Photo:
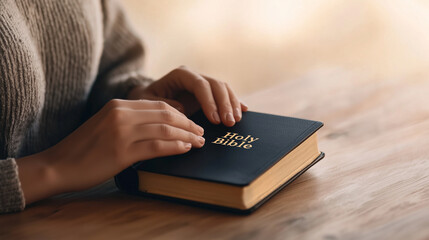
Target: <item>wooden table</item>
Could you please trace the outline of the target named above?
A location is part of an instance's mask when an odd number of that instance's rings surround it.
[[[251,215],[243,216],[152,199],[126,195],[117,191],[111,181],[83,193],[69,194],[36,203],[20,213],[0,215],[0,239],[200,239],[418,239],[429,239],[429,83],[427,76],[414,76],[410,79],[379,80],[374,76],[361,76],[356,73],[336,69],[310,75],[259,92],[245,98],[253,110],[312,119],[324,121],[325,125],[319,134],[320,147],[327,155],[323,160]]]

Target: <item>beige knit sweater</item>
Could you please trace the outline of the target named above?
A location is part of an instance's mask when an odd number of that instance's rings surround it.
[[[151,82],[140,74],[143,55],[143,50],[140,40],[130,28],[122,9],[115,0],[0,0],[0,213],[24,210],[25,202],[20,185],[15,158],[21,157],[39,152],[52,146],[68,135],[92,114],[103,106],[109,99],[125,97],[128,91],[136,85],[146,85]]]

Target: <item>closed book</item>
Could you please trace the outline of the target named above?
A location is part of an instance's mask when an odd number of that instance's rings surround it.
[[[243,113],[242,120],[231,127],[211,124],[206,118],[201,110],[190,117],[194,122],[204,128],[205,145],[201,148],[192,149],[184,154],[141,161],[123,171],[115,177],[115,182],[118,188],[129,193],[139,194],[228,210],[243,213],[250,213],[324,157],[324,153],[319,151],[317,141],[317,131],[322,127],[323,123],[315,121],[248,111]]]

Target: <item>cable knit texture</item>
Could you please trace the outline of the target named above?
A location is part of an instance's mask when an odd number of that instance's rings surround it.
[[[42,151],[54,145],[68,135],[112,98],[124,98],[130,89],[138,85],[147,85],[152,82],[141,74],[141,69],[144,53],[141,41],[130,27],[127,19],[117,1],[109,0],[1,0],[0,4],[0,213],[24,210],[25,202],[19,181],[17,165],[15,159]]]

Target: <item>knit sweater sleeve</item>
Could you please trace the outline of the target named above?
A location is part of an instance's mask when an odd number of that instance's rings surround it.
[[[22,211],[25,206],[25,202],[22,190],[21,189],[20,182],[18,176],[18,171],[15,159],[11,158],[7,158],[9,159],[0,160],[0,213],[6,213],[11,212]]]
[[[144,54],[144,48],[141,40],[132,28],[118,0],[102,0],[104,36],[103,52],[101,57],[98,74],[97,78],[92,88],[89,100],[90,107],[92,111],[98,111],[105,103],[114,98],[125,98],[130,90],[134,87],[140,85],[146,86],[154,81],[142,75],[142,69]]]

